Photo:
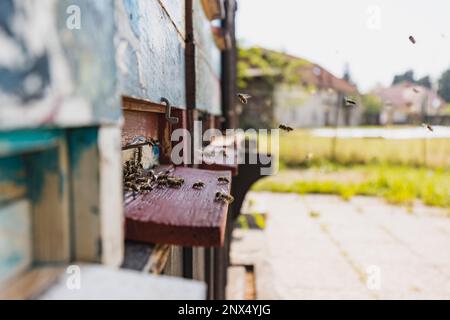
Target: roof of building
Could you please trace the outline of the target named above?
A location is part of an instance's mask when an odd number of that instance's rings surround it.
[[[305,59],[284,53],[279,52],[262,48],[257,48],[263,56],[276,55],[277,58],[283,57],[282,58],[292,62],[292,61],[299,62],[297,67],[295,69],[301,80],[300,81],[303,86],[313,85],[319,89],[331,89],[348,94],[357,94],[358,90],[355,85],[341,78],[337,77],[327,70],[318,64],[309,61]],[[272,76],[280,74],[280,70],[273,66],[266,68],[261,68],[254,66],[250,63],[250,67],[247,71],[247,77],[253,77]]]
[[[381,88],[375,89],[373,93],[381,98],[385,103],[395,107],[402,107],[421,106],[424,100],[427,102],[428,106],[438,109],[446,105],[443,98],[438,95],[435,91],[423,86],[408,82],[401,82],[401,83],[385,88]]]

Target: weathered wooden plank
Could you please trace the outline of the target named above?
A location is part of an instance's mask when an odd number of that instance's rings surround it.
[[[225,175],[231,182],[231,173],[227,171],[219,172],[178,167],[173,174],[185,180],[185,184],[179,189],[156,189],[149,193],[138,197],[125,208],[126,228],[126,238],[129,240],[161,244],[171,244],[187,246],[199,246],[206,247],[223,245],[228,205],[229,204],[215,200],[216,191],[230,192],[230,184],[218,184],[218,178]],[[201,190],[192,189],[193,184],[201,180],[205,183],[205,188]]]
[[[26,152],[26,153],[40,151],[57,146],[59,140],[63,134],[61,130],[33,129],[35,130],[20,130],[8,132],[0,132],[0,156],[7,156],[20,154]]]
[[[209,20],[222,19],[224,18],[225,9],[224,8],[223,0],[201,0],[201,1],[205,14]]]
[[[207,111],[212,114],[218,115],[221,114],[221,90],[220,86],[221,66],[221,53],[215,42],[211,24],[205,14],[204,8],[200,0],[193,0],[193,30],[195,42],[195,61],[196,83],[196,108]]]
[[[159,129],[160,120],[165,115],[149,112],[145,112],[124,110],[124,114],[125,122],[123,129],[122,138],[122,148],[126,147],[132,142],[135,137],[142,136],[147,138],[151,138],[158,139],[159,135],[160,127]]]
[[[69,206],[68,181],[67,177],[68,171],[67,147],[65,142],[61,140],[56,148],[30,155],[27,158],[27,165],[29,169],[29,194],[32,202],[33,222],[33,259],[36,263],[57,262],[66,262],[70,259]]]
[[[173,106],[186,108],[185,80],[184,35],[184,1],[161,1],[157,0],[139,1],[117,1],[118,51],[119,71],[119,91],[124,95],[148,100],[154,103],[159,103],[162,96],[167,98]]]
[[[27,184],[25,163],[23,157],[19,156],[11,156],[9,157],[0,158],[0,208],[3,204],[22,198],[26,198],[27,194]]]
[[[69,275],[62,273],[57,282],[37,298],[44,300],[53,300],[57,299],[68,300],[131,300],[201,300],[205,299],[206,288],[204,283],[196,281],[189,280],[158,275],[159,276],[150,275],[130,270],[107,268],[101,266],[81,265],[82,284],[80,290],[70,290],[66,285]]]
[[[170,248],[170,251],[167,263],[163,272],[165,275],[177,277],[183,277],[183,248],[179,246],[175,246],[173,244]]]
[[[98,134],[100,177],[100,225],[101,243],[102,263],[112,267],[118,267],[122,262],[124,250],[124,227],[122,177],[121,146],[120,142],[121,136],[121,131],[119,127],[113,126],[108,127],[101,127]]]
[[[32,262],[31,224],[30,202],[26,200],[21,200],[0,208],[0,288],[2,283],[26,269]]]
[[[0,300],[21,300],[32,299],[44,292],[55,282],[64,270],[64,268],[54,267],[35,268],[21,274],[11,279],[0,288]]]
[[[99,167],[98,136],[98,128],[84,128],[80,129],[72,129],[68,131],[69,154],[70,160],[71,211],[71,227],[73,234],[72,238],[73,258],[78,261],[91,262],[99,262],[101,258],[100,215],[99,209],[100,183]]]

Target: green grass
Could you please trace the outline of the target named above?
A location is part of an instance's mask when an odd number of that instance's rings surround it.
[[[402,165],[418,167],[423,166],[434,168],[450,167],[450,139],[418,139],[390,140],[375,138],[338,139],[333,149],[333,138],[325,137],[317,137],[310,134],[308,130],[296,130],[290,133],[281,133],[280,138],[279,150],[280,152],[280,163],[282,167],[304,167],[310,165],[320,165],[330,162],[343,165],[372,164],[379,164]],[[266,141],[260,141],[259,145],[262,150],[268,149]],[[307,156],[312,154],[312,158]]]
[[[385,165],[359,165],[351,167],[333,166],[316,166],[303,170],[285,170],[278,175],[261,180],[252,187],[253,191],[265,191],[304,194],[308,193],[317,194],[334,194],[339,195],[344,199],[349,199],[355,195],[378,196],[385,198],[388,202],[396,204],[410,204],[416,199],[420,199],[427,205],[450,208],[450,171],[442,169],[435,170],[403,166]]]
[[[416,198],[421,200],[428,205],[450,208],[450,139],[422,139],[396,140],[374,139],[337,139],[334,155],[333,153],[333,138],[315,137],[306,130],[296,130],[288,134],[284,133],[280,135],[279,155],[281,174],[264,179],[255,184],[252,190],[304,194],[308,193],[323,194],[336,194],[345,199],[349,199],[355,195],[379,196],[385,198],[388,202],[398,204],[411,204]],[[266,141],[259,141],[260,150],[265,150]]]

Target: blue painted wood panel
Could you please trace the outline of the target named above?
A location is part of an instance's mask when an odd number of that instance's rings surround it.
[[[221,89],[220,85],[221,69],[221,53],[215,43],[211,27],[211,23],[207,18],[205,14],[200,0],[193,0],[194,29],[194,33],[196,49],[196,104],[198,109],[207,111],[212,114],[221,115]]]
[[[117,123],[121,118],[120,102],[116,93],[116,69],[114,37],[115,33],[115,0],[91,1],[87,0],[27,1],[1,0],[0,5],[0,46],[3,52],[0,62],[0,130],[5,130],[51,126],[65,127],[69,126],[108,123]],[[67,10],[71,7],[79,8],[79,29],[70,29],[70,20],[75,13]]]
[[[186,108],[185,77],[184,1],[175,1],[141,0],[137,1],[129,0],[119,0],[117,8],[119,40],[118,49],[119,71],[119,92],[124,95],[148,100],[155,103],[160,103],[161,97],[165,97],[176,107]]]

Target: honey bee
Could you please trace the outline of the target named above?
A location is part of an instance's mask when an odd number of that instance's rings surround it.
[[[418,89],[414,87],[413,90],[415,93],[419,93],[419,90]]]
[[[429,131],[432,132],[434,132],[434,130],[431,125],[424,123],[421,125]]]
[[[409,39],[412,44],[415,44],[416,42],[415,38],[411,35],[410,37],[409,35]]]
[[[153,190],[153,187],[148,183],[143,185],[140,188],[140,190],[145,192],[149,192]]]
[[[171,177],[167,179],[167,185],[171,188],[177,188],[177,189],[181,187],[184,183],[185,182],[184,179],[180,178]]]
[[[227,177],[223,176],[219,176],[221,177],[218,177],[218,182],[221,184],[229,184],[230,182],[230,181]]]
[[[347,97],[344,98],[345,106],[349,107],[350,106],[356,106],[356,102],[352,99]]]
[[[284,131],[289,132],[293,131],[293,128],[286,125],[281,124],[279,125],[279,129],[280,129]]]
[[[205,183],[201,181],[199,181],[193,184],[193,189],[201,190],[202,189],[205,187]]]
[[[160,174],[158,175],[156,180],[159,181],[166,181],[168,178],[168,174],[164,173],[162,174]]]
[[[234,201],[234,197],[228,194],[221,192],[216,192],[215,197],[215,201],[219,201],[224,202],[230,204]]]
[[[140,190],[140,189],[137,185],[132,182],[129,181],[125,183],[125,187],[136,192],[139,192]]]
[[[168,185],[167,180],[157,180],[156,185],[157,188],[162,189],[166,187]]]
[[[248,103],[248,99],[249,99],[253,96],[246,94],[242,93],[238,93],[237,96],[239,100],[242,104],[246,104]]]

